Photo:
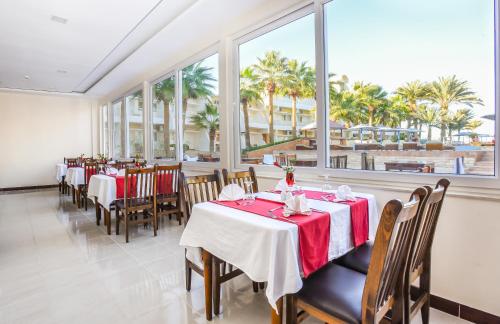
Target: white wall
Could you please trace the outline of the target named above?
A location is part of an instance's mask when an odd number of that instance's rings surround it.
[[[80,96],[39,94],[31,92],[12,92],[0,91],[0,188],[42,185],[48,185],[57,183],[55,176],[55,164],[63,161],[63,157],[74,157],[82,153],[89,155],[97,151],[97,104],[90,99]]]

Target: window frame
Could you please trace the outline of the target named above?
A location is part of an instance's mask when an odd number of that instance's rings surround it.
[[[335,178],[346,183],[352,182],[365,184],[370,182],[374,185],[383,181],[387,184],[427,184],[444,177],[452,179],[456,185],[469,189],[473,186],[480,188],[489,188],[496,189],[500,188],[500,154],[498,141],[500,137],[498,133],[500,126],[500,29],[499,14],[500,0],[494,0],[495,8],[494,31],[495,89],[495,132],[494,175],[464,175],[423,173],[418,175],[404,172],[396,172],[377,170],[333,169],[329,168],[329,153],[326,132],[328,125],[328,95],[327,77],[328,73],[326,28],[325,19],[325,5],[334,0],[316,0],[295,7],[261,23],[252,28],[236,34],[229,39],[232,44],[231,58],[228,62],[232,70],[230,84],[232,88],[230,92],[233,114],[233,125],[230,136],[231,146],[234,150],[231,159],[231,167],[236,170],[243,170],[253,166],[264,177],[276,178],[277,168],[269,165],[256,165],[241,163],[241,156],[240,121],[239,86],[239,49],[240,45],[274,30],[313,12],[315,16],[315,31],[317,102],[317,115],[318,135],[317,139],[318,151],[318,167],[296,167],[296,172],[299,177],[319,181]],[[391,179],[386,178],[390,173]]]

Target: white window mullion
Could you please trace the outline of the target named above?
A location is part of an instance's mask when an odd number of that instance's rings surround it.
[[[179,162],[183,161],[184,152],[183,151],[183,141],[182,108],[182,71],[178,68],[175,73],[175,99],[176,121],[176,134],[177,132],[176,141],[176,157]]]
[[[123,111],[124,115],[122,119],[124,120],[125,124],[123,129],[125,130],[124,134],[120,134],[125,137],[124,144],[124,148],[122,148],[122,153],[123,151],[124,155],[122,158],[129,158],[130,156],[129,141],[129,133],[130,129],[129,129],[128,108],[126,103],[126,99],[125,95],[122,99]]]
[[[317,127],[317,152],[318,156],[317,165],[317,169],[323,169],[328,166],[329,152],[328,119],[328,103],[327,96],[328,82],[325,51],[324,24],[323,6],[321,1],[315,1],[314,5],[315,17],[315,51],[316,63],[316,83]]]

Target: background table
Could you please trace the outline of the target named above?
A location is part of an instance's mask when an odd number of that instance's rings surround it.
[[[64,176],[65,178],[67,171],[67,169],[68,169],[66,164],[62,163],[58,163],[57,165],[56,163],[56,179],[58,182],[62,182]]]
[[[84,168],[80,167],[70,167],[72,168],[67,168],[67,171],[65,179],[66,183],[75,187],[76,188],[80,185],[81,185],[85,184],[84,173]]]
[[[186,226],[180,241],[180,245],[188,249],[187,257],[196,264],[201,264],[199,247],[244,271],[254,282],[267,282],[266,295],[271,306],[276,309],[276,303],[281,297],[298,292],[302,286],[302,281],[298,248],[298,227],[294,224],[273,219],[212,203],[208,202],[194,205],[190,219]],[[329,251],[328,256],[329,260],[342,256],[353,248],[351,222],[350,207],[345,204],[308,199],[309,207],[319,210],[329,212],[331,218]],[[369,237],[374,238],[379,217],[375,197],[370,194],[355,193],[356,196],[368,199],[369,213]],[[262,198],[279,201],[281,195],[265,192],[256,195]],[[316,188],[309,188],[303,187],[307,190],[319,190]]]

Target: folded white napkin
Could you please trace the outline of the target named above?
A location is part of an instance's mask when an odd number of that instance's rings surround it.
[[[305,195],[306,194],[302,194],[294,196],[290,195],[285,201],[285,206],[284,210],[283,215],[288,217],[288,216],[296,214],[307,214],[311,212],[311,210],[308,206],[307,199]]]
[[[119,172],[118,169],[117,169],[113,167],[109,167],[106,169],[106,173],[110,175],[115,175]]]
[[[356,200],[355,196],[354,195],[351,190],[351,188],[347,185],[342,185],[338,187],[336,194],[336,199],[339,200]]]
[[[288,186],[285,179],[281,179],[277,184],[275,187],[275,190],[283,191],[282,192],[287,190]]]
[[[126,169],[122,169],[118,171],[117,174],[119,176],[125,176],[125,173]]]
[[[223,187],[221,192],[219,196],[219,200],[224,201],[234,201],[243,199],[245,195],[245,191],[239,186],[236,184],[230,184],[224,187]]]

